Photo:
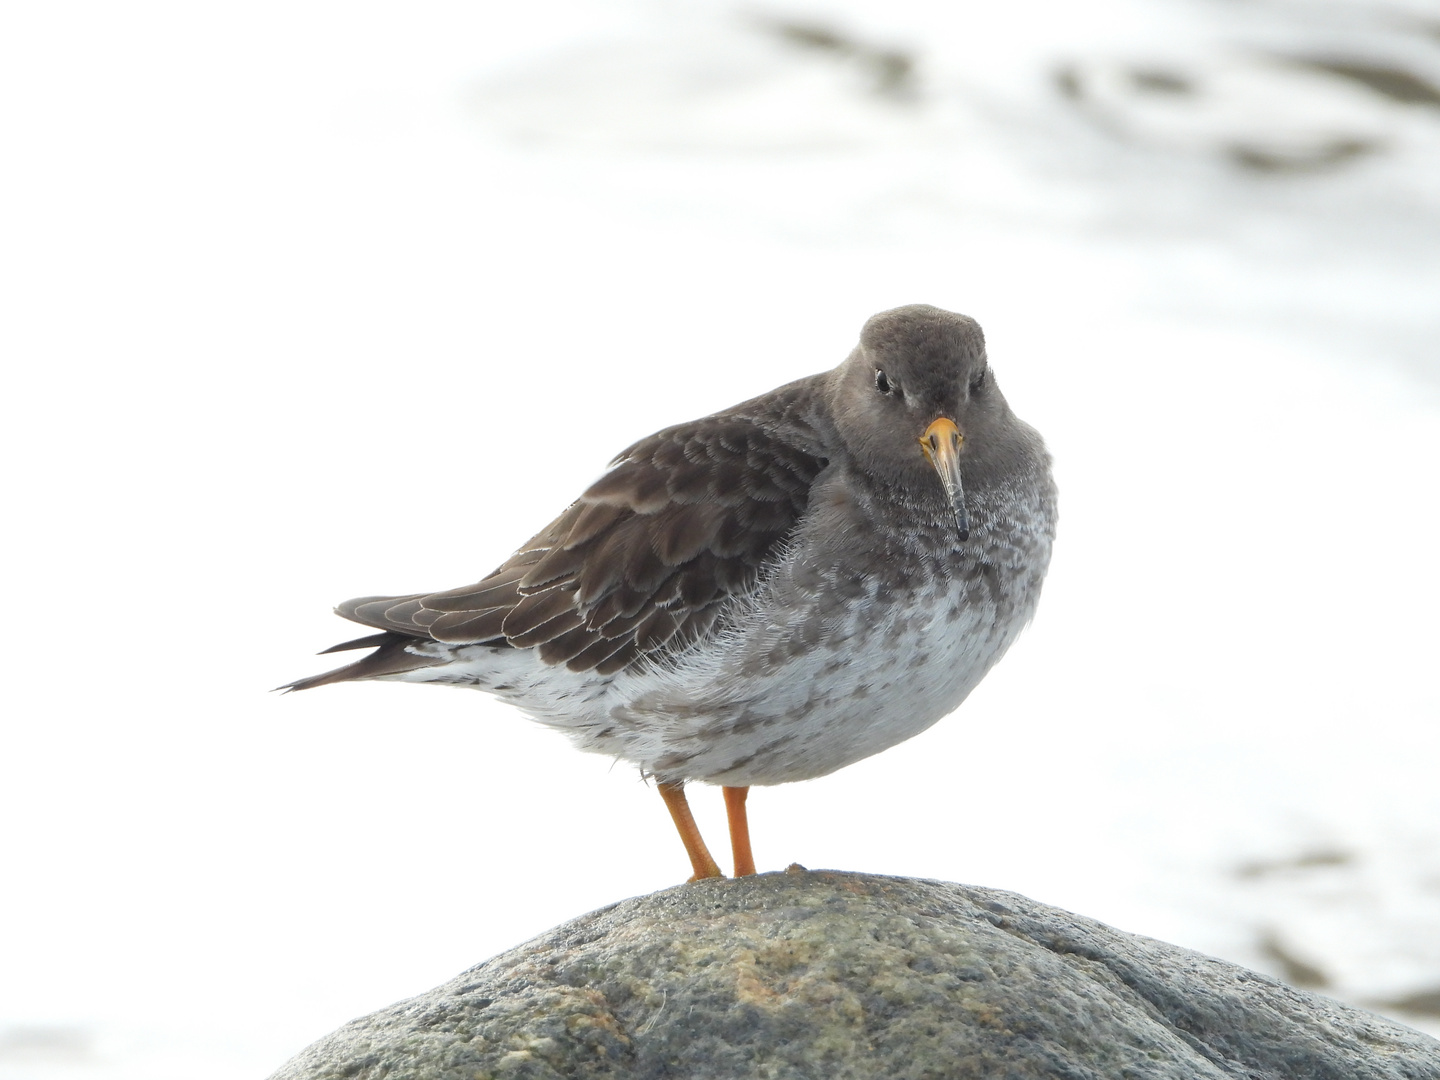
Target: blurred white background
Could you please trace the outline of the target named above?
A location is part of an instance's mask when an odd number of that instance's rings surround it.
[[[98,4],[10,4],[0,18],[0,265],[5,303],[6,704],[0,760],[0,1078],[256,1078],[343,1021],[410,995],[585,910],[681,881],[687,865],[658,796],[629,768],[584,755],[484,695],[379,683],[276,696],[268,688],[329,665],[310,653],[354,634],[328,608],[348,596],[451,587],[479,578],[568,502],[632,439],[840,362],[873,311],[920,300],[977,316],[1008,399],[1052,444],[1062,493],[1061,540],[1037,624],[959,713],[910,743],[823,780],[752,793],[757,860],[940,878],[1000,887],[1228,958],[1440,1033],[1440,693],[1436,687],[1440,430],[1440,6],[1415,0],[1092,0],[1088,3],[694,2]],[[719,792],[692,796],[713,846],[725,848]]]

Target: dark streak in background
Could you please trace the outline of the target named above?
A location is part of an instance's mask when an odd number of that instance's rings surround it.
[[[854,61],[867,72],[873,83],[872,89],[879,96],[900,100],[914,100],[918,95],[915,74],[915,57],[908,51],[869,44],[818,23],[761,19],[759,25],[792,46],[827,53],[835,57]]]
[[[1351,59],[1311,57],[1290,57],[1288,63],[1355,82],[1396,102],[1440,108],[1440,89],[1420,76],[1396,66],[1373,64]]]
[[[1263,933],[1259,943],[1260,954],[1280,968],[1280,978],[1290,985],[1304,989],[1322,989],[1331,985],[1331,980],[1322,969],[1297,955],[1285,944],[1274,930]]]

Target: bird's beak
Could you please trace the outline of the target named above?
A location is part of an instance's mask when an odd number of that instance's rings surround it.
[[[959,464],[958,451],[965,438],[951,419],[941,417],[933,421],[919,440],[925,455],[938,474],[950,501],[957,525],[959,537],[962,541],[968,539],[968,516],[966,511]]]

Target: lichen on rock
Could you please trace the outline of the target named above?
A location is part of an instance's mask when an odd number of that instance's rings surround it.
[[[939,882],[830,872],[799,872],[693,883],[593,912],[472,969],[435,990],[352,1022],[304,1051],[279,1071],[273,1080],[551,1080],[555,1078],[946,1078],[1188,1080],[1440,1080],[1440,1043],[1407,1028],[1210,957],[1121,931],[1011,893]]]

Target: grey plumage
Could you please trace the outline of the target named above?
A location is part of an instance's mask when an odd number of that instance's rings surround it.
[[[624,757],[666,780],[707,779],[728,784],[772,783],[825,773],[916,733],[959,704],[1034,613],[1054,534],[1055,500],[1047,455],[1038,434],[1014,417],[990,374],[980,327],[966,317],[919,304],[876,315],[865,325],[860,345],[843,364],[707,417],[663,430],[632,445],[580,498],[494,572],[474,584],[447,591],[349,600],[337,613],[381,632],[329,651],[375,646],[375,652],[343,668],[290,684],[288,690],[372,677],[445,682],[487,689],[570,734],[582,748]]]

